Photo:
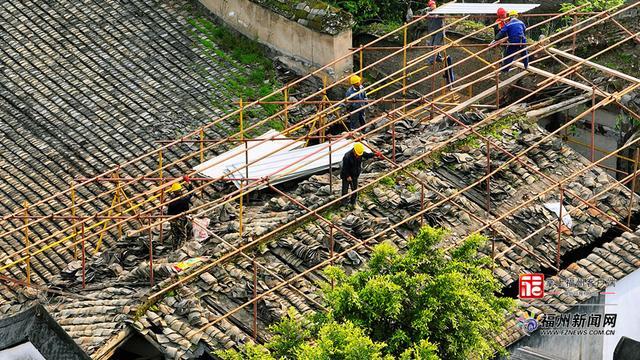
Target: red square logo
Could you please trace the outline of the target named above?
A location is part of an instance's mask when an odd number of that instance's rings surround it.
[[[533,299],[542,298],[544,295],[544,274],[521,274],[519,277],[519,299]]]

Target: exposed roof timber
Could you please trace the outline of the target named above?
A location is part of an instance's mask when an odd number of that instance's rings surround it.
[[[559,55],[576,62],[582,62],[586,65],[590,66],[596,69],[604,72],[610,75],[618,77],[628,81],[636,83],[640,83],[640,79],[619,71],[610,68],[584,59],[580,57],[566,52],[555,48],[547,48],[547,51],[553,54]]]
[[[538,7],[541,4],[525,4],[503,3],[461,3],[451,2],[438,7],[438,8],[428,14],[496,14],[498,8],[503,8],[508,11],[513,10],[523,13]]]
[[[549,78],[555,78],[560,82],[574,87],[578,89],[583,90],[590,94],[593,92],[593,87],[574,81],[562,76],[537,68],[533,66],[529,65],[527,69],[529,72]],[[603,96],[609,96],[611,95],[599,89],[595,89],[597,94]],[[524,66],[522,62],[517,61],[512,64],[519,68],[524,69]]]

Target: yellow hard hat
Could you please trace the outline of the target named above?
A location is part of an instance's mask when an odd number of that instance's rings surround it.
[[[182,189],[182,187],[180,183],[175,183],[173,184],[172,185],[170,191],[174,191],[172,192],[178,191]]]
[[[508,13],[510,17],[516,17],[518,16],[518,12],[515,10],[510,10]]]
[[[350,84],[352,84],[353,85],[361,82],[361,77],[358,76],[358,75],[354,75],[350,77]]]
[[[361,156],[364,152],[364,146],[362,143],[358,142],[356,142],[353,148],[356,155]]]

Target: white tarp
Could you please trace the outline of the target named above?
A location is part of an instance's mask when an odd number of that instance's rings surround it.
[[[573,226],[572,219],[569,213],[563,205],[562,206],[562,220],[565,225],[571,230]],[[553,203],[546,203],[545,202],[544,207],[553,212],[559,217],[560,215],[560,204],[559,202],[555,202]]]
[[[306,176],[321,171],[328,170],[330,163],[334,167],[340,167],[344,154],[352,150],[353,139],[343,139],[331,143],[331,161],[329,158],[329,149],[328,142],[308,147],[275,154],[255,164],[250,164],[247,177],[252,179],[270,177],[270,184],[275,184],[288,181],[299,177]],[[234,172],[232,177],[237,178],[245,177],[247,171],[243,168],[244,162],[244,158],[242,161],[228,167],[228,169],[241,169]],[[370,153],[370,150],[365,145],[365,151]],[[233,182],[239,187],[241,182]]]
[[[201,164],[195,167],[194,170],[203,176],[212,178],[229,177],[225,175],[226,170],[230,165],[238,163],[245,163],[245,144],[240,145]],[[248,158],[250,163],[259,158],[283,147],[288,146],[280,152],[285,152],[302,147],[305,143],[301,141],[297,141],[293,140],[276,140],[260,142],[248,141]],[[264,134],[260,135],[257,139],[284,138],[277,130],[270,130]],[[260,160],[255,163],[259,164],[264,160]],[[244,173],[243,175],[239,177],[244,177]]]
[[[525,4],[503,3],[465,3],[451,2],[438,7],[434,10],[429,12],[429,14],[438,14],[442,15],[449,14],[490,14],[495,15],[498,9],[502,7],[508,12],[515,9],[519,13],[523,13],[533,9],[539,6],[539,4]]]
[[[0,351],[0,360],[46,360],[42,354],[37,350],[31,342],[25,342],[25,343],[6,349]]]

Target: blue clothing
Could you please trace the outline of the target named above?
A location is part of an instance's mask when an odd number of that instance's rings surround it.
[[[358,89],[353,86],[349,87],[345,94],[345,97],[348,101],[359,100],[362,102],[347,102],[347,110],[350,112],[356,111],[367,104],[366,100],[368,100],[366,93],[362,85]],[[349,122],[349,126],[351,130],[353,130],[365,124],[365,120],[364,115],[365,110],[363,109],[352,114]]]
[[[498,33],[495,38],[497,40],[507,37],[509,43],[514,44],[519,43],[526,44],[527,40],[525,35],[526,27],[524,23],[517,19],[511,19]],[[504,51],[503,58],[503,66],[507,66],[513,62],[515,58],[521,58],[526,70],[528,66],[528,52],[525,45],[507,45]],[[502,70],[504,71],[508,71],[508,67]],[[526,49],[516,54],[515,53],[523,49]]]

